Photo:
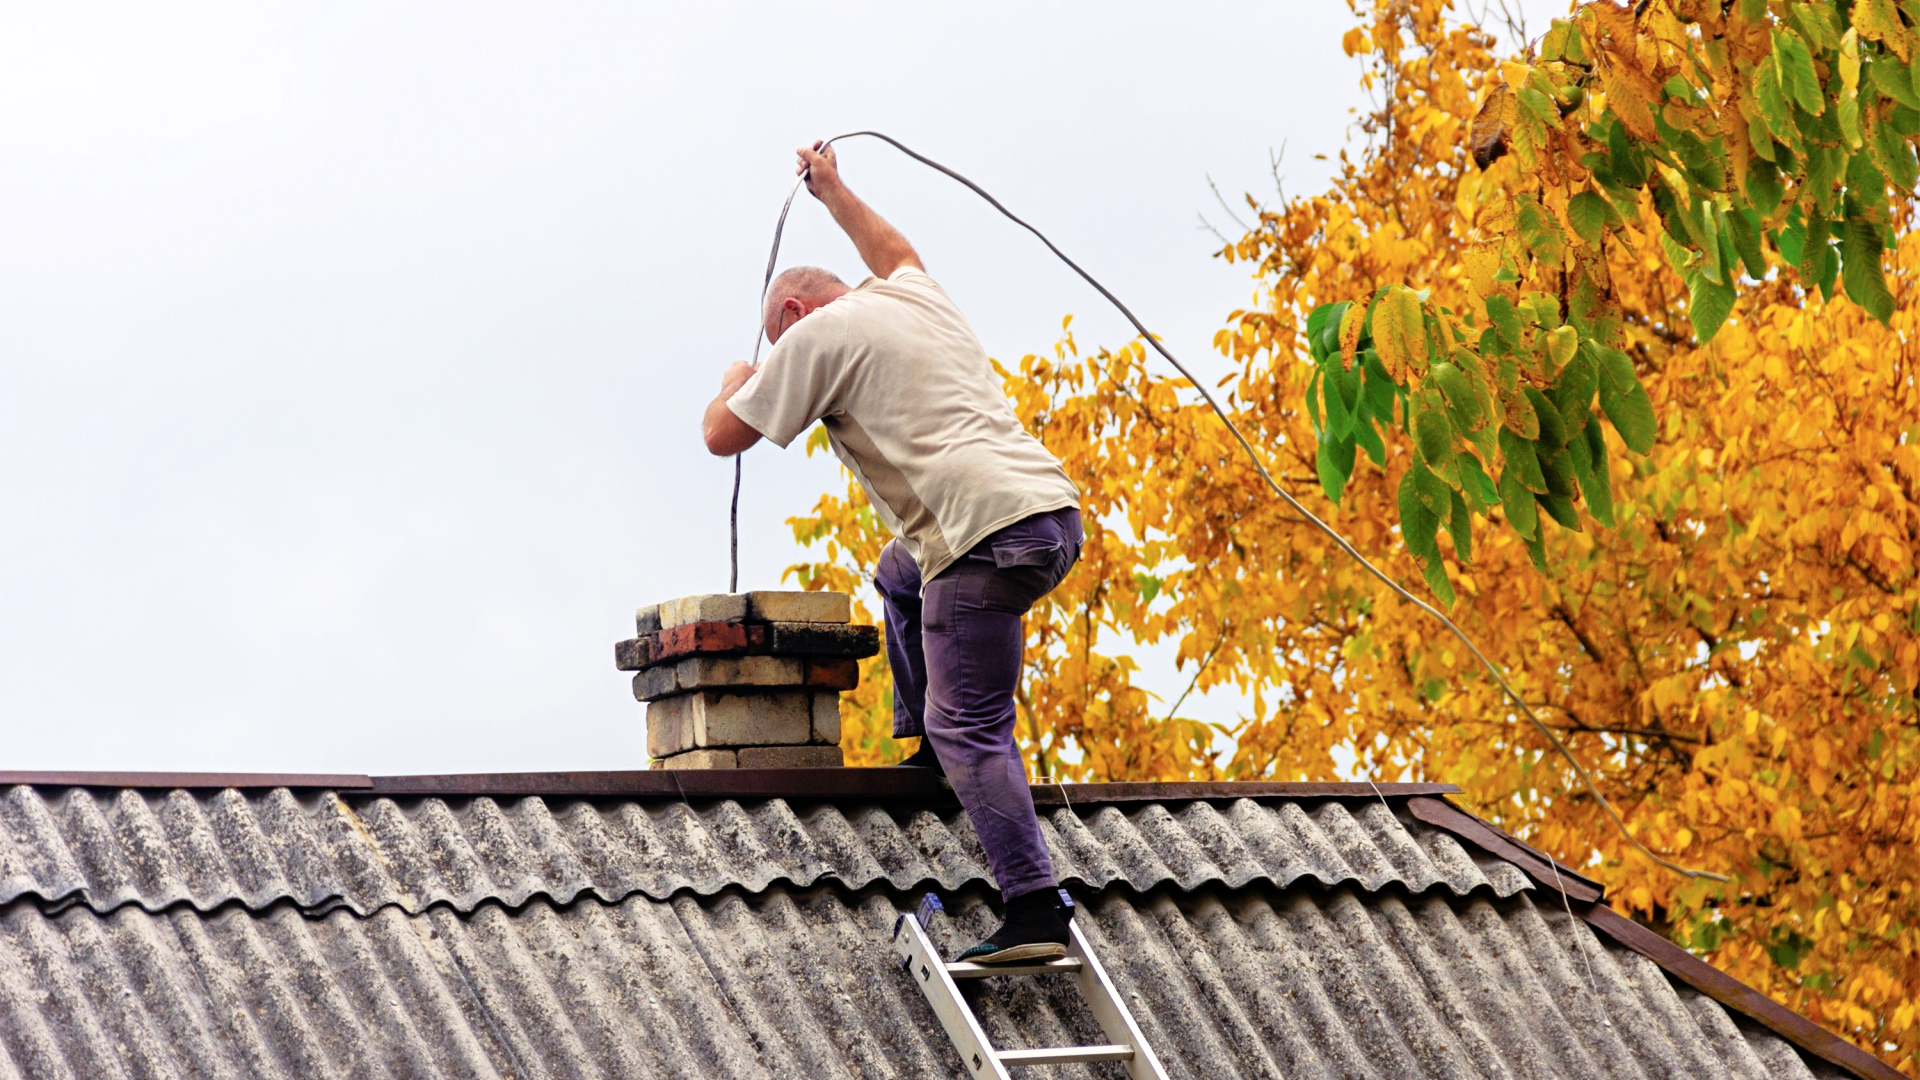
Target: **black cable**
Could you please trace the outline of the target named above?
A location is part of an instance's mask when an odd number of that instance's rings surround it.
[[[1044,233],[1010,211],[986,190],[963,175],[877,131],[861,130],[836,136],[821,143],[821,148],[846,138],[865,136],[884,141],[908,156],[964,185],[1017,225],[1030,232],[1122,314],[1145,341],[1187,380],[1225,425],[1269,489],[1397,595],[1442,623],[1479,661],[1520,712],[1573,768],[1585,787],[1629,842],[1657,865],[1684,876],[1726,882],[1732,880],[1723,875],[1680,866],[1656,854],[1632,834],[1611,802],[1605,798],[1586,769],[1547,725],[1540,720],[1494,664],[1446,614],[1413,594],[1360,553],[1352,544],[1279,485],[1244,435],[1212,394],[1115,295],[1056,246]],[[762,318],[764,322],[765,291],[773,273],[784,225],[797,191],[806,178],[803,174],[789,193],[778,220],[763,282]],[[733,523],[736,550],[738,532],[736,471],[736,508]],[[754,357],[757,363],[760,338],[755,338]]]

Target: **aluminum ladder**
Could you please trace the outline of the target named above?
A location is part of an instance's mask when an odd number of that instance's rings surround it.
[[[1071,936],[1066,957],[1045,962],[990,964],[944,962],[927,931],[933,915],[945,910],[935,894],[925,894],[915,913],[901,913],[895,924],[892,948],[927,999],[970,1071],[969,1077],[1013,1080],[1007,1067],[1106,1061],[1125,1062],[1131,1080],[1169,1080],[1164,1070],[1084,938],[1077,922],[1069,922]],[[959,992],[957,980],[1067,972],[1074,975],[1079,989],[1109,1043],[1091,1046],[1003,1050],[994,1048],[972,1010]],[[1064,889],[1061,898],[1071,913],[1073,902]]]

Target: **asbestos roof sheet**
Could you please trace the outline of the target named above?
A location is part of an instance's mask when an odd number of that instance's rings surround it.
[[[890,891],[775,885],[761,890],[505,906],[311,915],[286,902],[267,910],[48,910],[30,901],[0,907],[0,1080],[140,1077],[279,1078],[660,1078],[921,1080],[967,1074],[913,982],[891,960],[889,930],[911,897]],[[1650,960],[1613,946],[1535,895],[1364,893],[1357,885],[1161,889],[1143,898],[1121,888],[1085,900],[1080,921],[1171,1076],[1185,1080],[1442,1077],[1790,1080],[1841,1075],[1669,979]],[[987,979],[974,998],[988,1032],[1002,1047],[1100,1042],[1065,977]],[[994,924],[977,884],[948,899],[952,916],[935,920],[949,947],[978,937]],[[1023,1070],[1035,1078],[1121,1077],[1118,1065]]]
[[[962,812],[778,799],[665,801],[517,798],[399,799],[328,792],[42,789],[20,784],[0,792],[0,904],[20,898],[110,912],[129,905],[152,913],[180,905],[207,912],[232,903],[259,910],[284,901],[316,913],[340,906],[363,916],[391,907],[417,914],[437,905],[468,913],[489,902],[665,899],[683,890],[707,897],[735,887],[757,892],[775,885],[957,889],[991,880],[976,838]],[[1122,884],[1141,894],[1157,888],[1354,882],[1366,889],[1510,896],[1531,884],[1515,866],[1379,800],[1237,800],[1042,807],[1042,825],[1062,883],[1095,891]]]

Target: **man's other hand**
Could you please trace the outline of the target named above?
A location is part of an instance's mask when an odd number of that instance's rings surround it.
[[[805,176],[809,192],[817,198],[824,198],[827,192],[838,189],[841,183],[837,168],[837,156],[832,146],[822,141],[816,141],[811,148],[803,147],[796,151],[798,159],[796,174]]]
[[[722,400],[728,399],[744,385],[757,371],[757,366],[744,362],[733,362],[723,373],[720,396]]]

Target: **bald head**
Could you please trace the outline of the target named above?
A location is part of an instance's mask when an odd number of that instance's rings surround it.
[[[795,266],[781,272],[769,283],[764,302],[763,322],[769,342],[776,342],[785,329],[800,318],[849,291],[844,282],[830,271],[815,266]]]

